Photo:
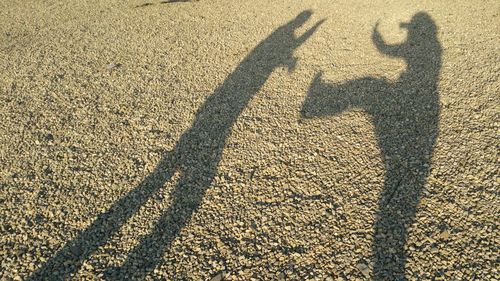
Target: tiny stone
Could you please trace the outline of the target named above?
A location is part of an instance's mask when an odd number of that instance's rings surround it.
[[[219,281],[223,280],[223,272],[221,272],[219,273],[212,278],[211,281]]]
[[[110,63],[112,64],[108,64],[106,68],[109,71],[111,71],[121,66],[121,64],[119,63]]]
[[[368,266],[364,263],[358,263],[360,264],[356,264],[358,265],[356,266],[359,271],[360,269],[360,271],[364,276],[368,278],[370,275],[370,270]]]
[[[449,231],[442,231],[444,232],[440,233],[440,235],[439,235],[441,239],[446,240],[448,239],[450,235]]]

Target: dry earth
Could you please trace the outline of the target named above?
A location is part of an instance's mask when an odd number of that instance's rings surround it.
[[[13,0],[0,2],[0,280],[99,280],[104,279],[235,280],[499,280],[499,135],[500,1],[311,1],[239,1],[207,0],[167,3],[140,1]]]

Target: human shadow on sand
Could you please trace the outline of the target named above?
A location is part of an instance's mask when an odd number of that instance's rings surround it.
[[[406,62],[406,68],[397,81],[393,82],[378,78],[366,77],[338,84],[324,82],[321,72],[315,76],[301,110],[302,117],[311,118],[335,115],[352,108],[360,108],[371,115],[386,171],[383,190],[379,197],[379,207],[374,228],[373,253],[373,280],[405,280],[405,265],[407,257],[404,250],[408,235],[408,228],[414,220],[420,194],[430,170],[431,158],[438,133],[439,115],[439,97],[437,85],[441,66],[441,47],[437,37],[437,28],[432,18],[426,12],[419,12],[413,16],[409,23],[403,23],[399,26],[408,30],[406,42],[398,45],[388,45],[383,40],[376,25],[373,31],[372,40],[378,51],[390,57],[403,58]]]
[[[166,250],[200,205],[206,190],[210,185],[216,173],[219,161],[232,126],[249,101],[260,89],[276,67],[288,67],[289,72],[293,70],[297,61],[292,52],[300,46],[313,34],[323,21],[318,22],[299,37],[294,36],[294,32],[312,16],[312,11],[304,11],[291,21],[275,30],[271,35],[257,45],[205,102],[197,112],[191,127],[181,136],[174,149],[165,155],[154,170],[140,184],[110,207],[108,211],[98,216],[91,225],[79,233],[75,239],[67,243],[60,251],[29,278],[29,280],[61,280],[76,272],[87,258],[110,239],[138,210],[150,198],[159,191],[175,172],[180,172],[180,178],[170,194],[171,202],[169,207],[164,211],[151,232],[140,239],[139,243],[129,254],[122,267],[109,269],[106,274],[109,279],[142,279],[157,266]]]

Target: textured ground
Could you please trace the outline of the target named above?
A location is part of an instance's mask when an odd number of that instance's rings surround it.
[[[241,1],[203,0],[190,2],[15,0],[0,3],[0,280],[74,279],[79,280],[124,279],[213,280],[391,280],[499,280],[499,208],[500,2],[496,1]],[[372,92],[367,85],[374,85],[373,94],[386,90],[399,98],[358,107],[344,104],[342,111],[329,106],[337,101],[325,97],[307,108],[309,95],[319,87],[326,95],[341,88],[347,95]],[[391,45],[407,41],[405,57],[387,57],[374,45],[373,30],[378,20],[381,37]],[[407,31],[398,24],[411,21],[420,11],[429,16],[423,30]],[[382,222],[388,219],[400,224],[393,233]],[[429,40],[421,36],[434,26],[436,34]],[[434,46],[435,53],[426,54],[425,46]],[[412,104],[405,97],[422,97]],[[398,187],[387,196],[390,184]],[[428,70],[437,74],[429,82]]]

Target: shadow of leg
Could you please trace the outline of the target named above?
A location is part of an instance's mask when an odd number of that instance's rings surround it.
[[[62,249],[38,271],[26,280],[65,280],[68,275],[77,271],[80,267],[83,261],[86,259],[101,246],[105,244],[120,228],[129,219],[137,212],[140,207],[170,179],[174,170],[174,160],[171,154],[167,154],[160,162],[152,173],[147,176],[140,184],[129,193],[116,202],[106,213],[99,215],[95,221]]]
[[[113,280],[119,280],[142,279],[148,274],[154,270],[161,260],[164,253],[170,246],[172,242],[178,235],[181,230],[188,222],[196,210],[200,205],[206,191],[212,181],[214,174],[214,169],[204,171],[199,169],[197,170],[191,167],[190,172],[182,171],[182,176],[175,188],[171,194],[172,201],[170,206],[160,217],[153,230],[149,234],[142,238],[138,245],[130,252],[127,259],[121,267],[108,270],[107,274],[107,278]]]
[[[424,185],[426,170],[419,173],[418,169],[410,169],[403,167],[388,169],[383,193],[380,199],[378,216],[374,227],[375,233],[373,245],[374,261],[374,265],[373,280],[407,280],[405,276],[405,267],[407,258],[405,248],[408,235],[408,229],[414,221],[417,205],[419,201],[419,194]]]

